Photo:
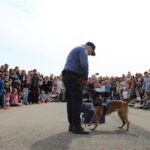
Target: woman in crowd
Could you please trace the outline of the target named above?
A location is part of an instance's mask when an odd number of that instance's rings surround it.
[[[23,104],[28,105],[29,103],[28,99],[29,91],[29,86],[28,77],[25,70],[22,70],[21,75],[20,79],[21,77],[21,88],[22,94]]]

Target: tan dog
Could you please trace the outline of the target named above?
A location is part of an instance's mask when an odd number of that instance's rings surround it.
[[[129,129],[129,124],[130,124],[128,120],[128,102],[125,102],[121,100],[113,100],[109,102],[107,108],[107,110],[105,114],[108,115],[112,113],[113,112],[118,112],[118,114],[123,124],[118,128],[123,128],[125,124],[127,124],[127,128],[126,131],[130,130]],[[95,130],[97,127],[99,123],[100,119],[100,115],[104,114],[103,113],[103,109],[104,109],[100,104],[101,102],[101,98],[99,98],[100,103],[99,101],[99,103],[96,102],[95,104],[93,101],[94,109],[95,107],[95,112],[88,126],[90,126],[95,118],[95,124],[93,128],[90,130]]]

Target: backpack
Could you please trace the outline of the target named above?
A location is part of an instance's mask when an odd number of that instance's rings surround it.
[[[82,118],[81,122],[82,120],[82,123],[86,124],[90,123],[91,120],[93,116],[95,111],[94,110],[93,104],[91,103],[86,103],[82,105],[82,110],[81,108],[82,115],[81,119]],[[105,117],[106,116],[102,115],[100,117],[100,122],[98,123],[102,124],[100,123],[105,123]],[[95,121],[91,122],[94,123],[95,123]]]

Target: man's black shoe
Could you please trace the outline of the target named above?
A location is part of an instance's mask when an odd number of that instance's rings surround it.
[[[72,133],[77,134],[89,134],[89,132],[84,130],[85,129],[81,126],[72,126]]]
[[[73,125],[71,124],[69,124],[69,132],[72,132]],[[82,126],[78,126],[79,129],[80,127],[80,130],[84,131],[84,128]]]

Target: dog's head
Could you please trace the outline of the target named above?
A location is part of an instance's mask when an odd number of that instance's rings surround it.
[[[103,99],[100,94],[99,92],[93,91],[92,93],[93,105],[96,106],[100,105],[102,103]]]

